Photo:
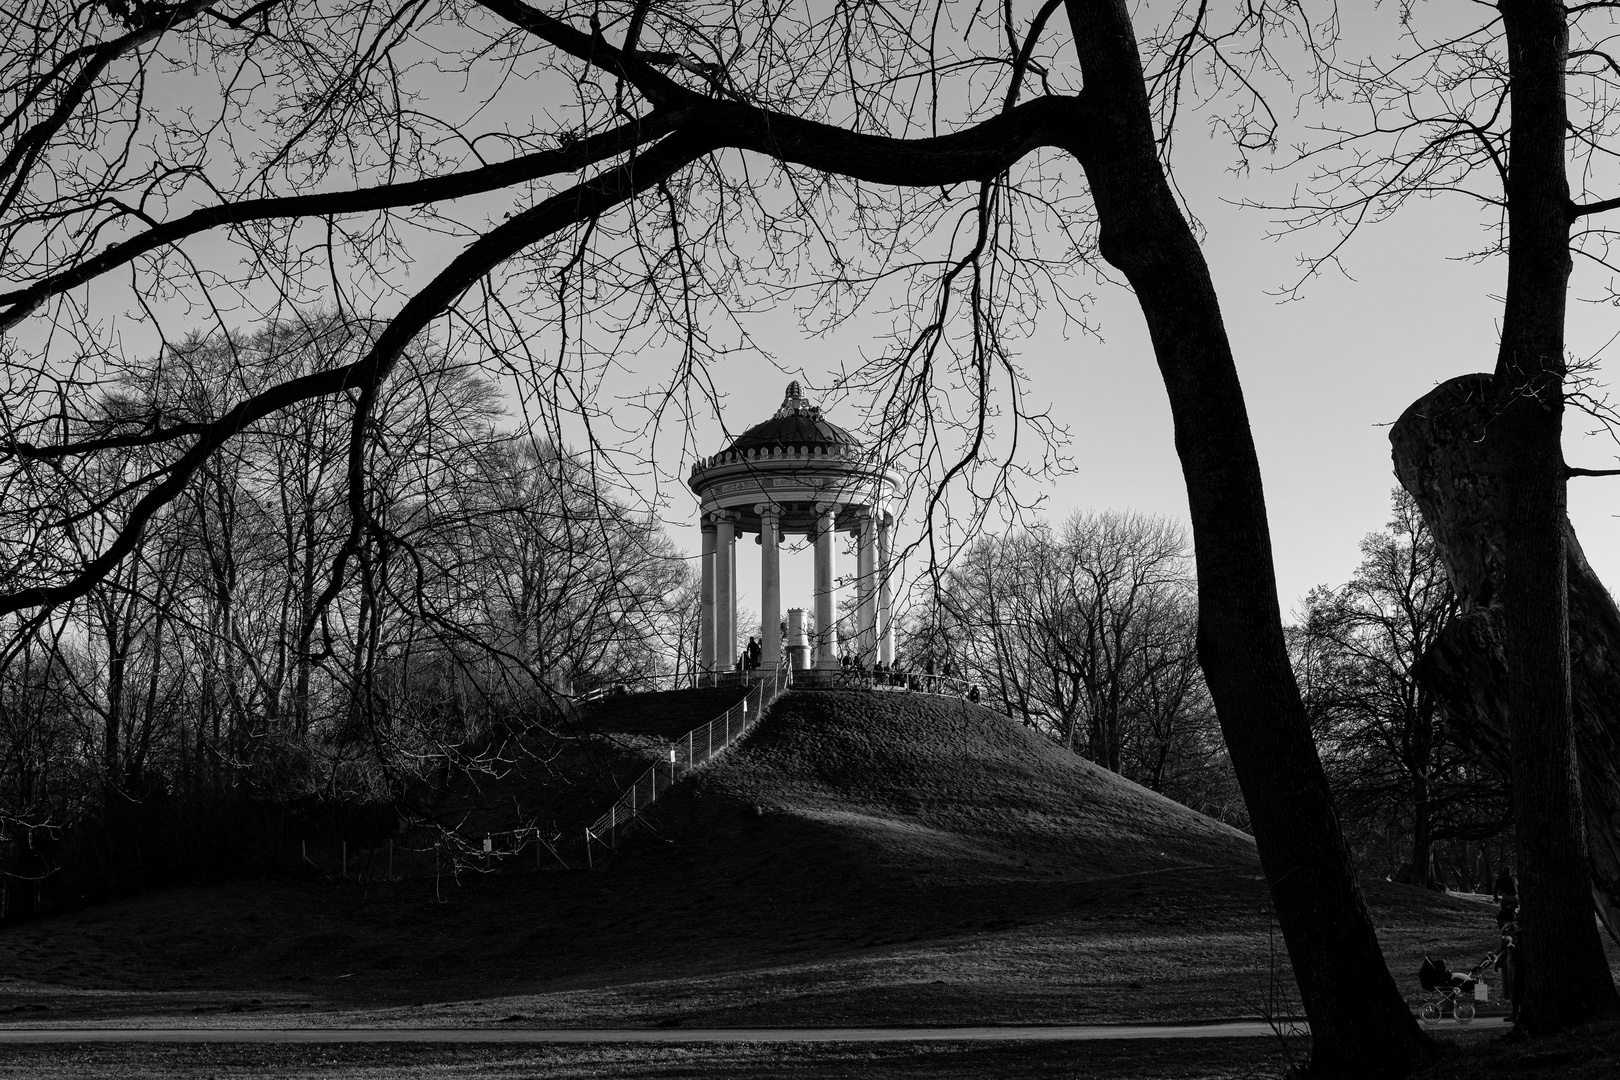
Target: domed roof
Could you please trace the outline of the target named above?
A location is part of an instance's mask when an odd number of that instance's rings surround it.
[[[738,452],[770,447],[858,446],[858,440],[847,431],[822,418],[821,409],[808,402],[797,380],[789,383],[782,405],[772,418],[747,429],[727,448],[727,452]]]

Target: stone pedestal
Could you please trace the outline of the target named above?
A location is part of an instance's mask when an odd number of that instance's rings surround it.
[[[805,625],[805,611],[801,608],[793,608],[788,610],[787,625],[788,623],[786,650],[790,662],[796,671],[808,669],[810,662],[810,644]]]

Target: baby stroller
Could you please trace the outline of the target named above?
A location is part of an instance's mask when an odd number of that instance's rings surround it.
[[[1458,1023],[1467,1023],[1474,1019],[1477,1011],[1472,1001],[1481,971],[1495,962],[1495,954],[1488,955],[1467,974],[1449,971],[1444,961],[1436,961],[1426,956],[1419,970],[1419,980],[1423,989],[1433,997],[1421,1007],[1420,1014],[1424,1022],[1433,1023],[1443,1018],[1449,1005],[1451,1013]]]

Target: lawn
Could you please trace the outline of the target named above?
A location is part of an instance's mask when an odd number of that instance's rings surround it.
[[[1279,1074],[1286,1063],[1275,1047],[1237,1039],[1171,1043],[941,1044],[894,1046],[863,1044],[813,1044],[665,1047],[623,1045],[578,1047],[385,1045],[290,1047],[247,1045],[91,1047],[66,1055],[58,1048],[9,1048],[0,1065],[0,1077],[57,1080],[113,1076],[135,1080],[215,1076],[241,1080],[295,1080],[306,1077],[327,1080],[416,1080],[447,1077],[499,1080],[544,1076],[550,1080],[593,1080],[599,1078],[735,1077],[740,1079],[828,1080],[832,1078],[964,1080],[1085,1077],[1089,1080],[1123,1080],[1196,1077],[1220,1080]]]
[[[9,928],[0,934],[0,1025],[29,1026],[98,1022],[154,1026],[696,1026],[1167,1022],[1290,1013],[1290,977],[1250,839],[1069,755],[1015,724],[963,702],[850,692],[790,695],[748,741],[660,803],[644,833],[593,872],[553,870],[381,883],[243,880],[171,889]],[[1197,1044],[741,1047],[114,1047],[6,1049],[0,1076],[725,1076],[1276,1076],[1278,1048],[1267,1039]],[[1489,904],[1371,880],[1364,886],[1392,972],[1414,1006],[1422,1000],[1415,974],[1425,952],[1467,967],[1495,941]],[[1473,1028],[1502,1030],[1494,1003]]]

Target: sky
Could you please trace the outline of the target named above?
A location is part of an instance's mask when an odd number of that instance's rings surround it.
[[[1204,243],[1245,390],[1265,483],[1281,605],[1286,616],[1312,586],[1342,584],[1356,568],[1360,538],[1385,525],[1393,485],[1386,427],[1412,402],[1444,379],[1493,367],[1506,261],[1469,262],[1460,258],[1482,243],[1481,214],[1460,197],[1414,201],[1389,221],[1362,230],[1343,253],[1344,270],[1311,281],[1297,299],[1280,303],[1275,292],[1298,277],[1300,255],[1322,250],[1332,239],[1322,233],[1276,235],[1271,214],[1235,205],[1243,200],[1281,201],[1304,173],[1267,173],[1286,153],[1259,158],[1251,175],[1233,175],[1231,149],[1194,118],[1178,134],[1175,157],[1179,188],[1205,231]],[[1186,500],[1166,404],[1140,312],[1125,285],[1095,279],[1083,282],[1095,299],[1089,315],[1097,334],[1062,336],[1061,320],[1047,319],[1018,347],[1031,409],[1047,409],[1068,434],[1074,472],[1026,481],[1017,493],[1053,520],[1079,510],[1134,510],[1186,521]],[[877,346],[868,323],[856,322],[831,337],[811,337],[784,309],[751,324],[776,360],[745,351],[718,363],[712,376],[724,394],[724,428],[734,434],[772,415],[791,377],[812,388],[828,386],[843,358]],[[1590,561],[1605,582],[1620,582],[1620,477],[1572,479],[1569,509]],[[1614,307],[1586,302],[1608,283],[1607,273],[1577,261],[1567,338],[1573,356],[1597,356],[1620,328]],[[462,247],[462,239],[425,232],[410,239],[417,266],[391,286],[406,291],[426,281]],[[1618,464],[1613,442],[1579,435],[1588,425],[1573,411],[1567,417],[1566,457],[1572,464],[1600,469]],[[691,494],[675,484],[661,513],[672,536],[691,553],[698,549],[697,504]],[[607,401],[668,376],[671,356],[657,351],[636,359],[622,386],[603,388]],[[810,555],[789,551],[784,561],[784,606],[810,605]],[[741,608],[758,609],[758,547],[744,542],[740,562]],[[699,417],[692,442],[707,453],[725,445],[720,417]],[[831,402],[828,417],[848,427],[859,426],[861,401]],[[531,111],[557,89],[537,83],[512,89]],[[509,195],[470,204],[469,216],[501,214]],[[666,432],[662,468],[685,473]],[[1301,136],[1297,117],[1284,117],[1283,147]],[[378,313],[397,311],[400,296],[384,295]]]
[[[1281,607],[1286,618],[1314,585],[1342,585],[1356,569],[1361,539],[1387,523],[1394,479],[1387,429],[1411,403],[1448,378],[1494,368],[1507,260],[1468,260],[1489,239],[1480,205],[1456,194],[1408,202],[1392,219],[1360,230],[1342,252],[1342,267],[1311,280],[1285,303],[1278,290],[1299,280],[1301,257],[1321,253],[1335,238],[1325,232],[1281,232],[1272,214],[1238,203],[1283,203],[1308,174],[1287,165],[1290,145],[1312,139],[1307,108],[1283,117],[1278,151],[1257,156],[1249,173],[1235,174],[1230,144],[1209,135],[1200,117],[1180,127],[1174,157],[1179,190],[1205,231],[1203,241],[1243,384],[1264,479]],[[1136,510],[1187,522],[1187,506],[1167,405],[1140,312],[1127,286],[1095,282],[1092,318],[1099,335],[1064,338],[1049,324],[1020,346],[1032,409],[1050,408],[1055,421],[1068,430],[1075,472],[1024,484],[1022,497],[1044,496],[1043,514],[1054,520],[1075,511]],[[1569,483],[1569,513],[1591,565],[1612,590],[1620,579],[1620,478],[1574,478]],[[1620,369],[1604,350],[1620,331],[1620,311],[1597,301],[1612,281],[1607,271],[1577,256],[1566,341],[1572,359],[1596,359],[1600,385]],[[787,379],[757,359],[738,358],[717,374],[727,393],[726,428],[734,433],[771,415]],[[772,349],[811,386],[828,384],[840,355],[866,344],[856,339],[809,340],[785,318],[770,336]],[[1344,8],[1343,54],[1391,55],[1394,8]],[[1566,415],[1565,458],[1572,466],[1620,467],[1620,445],[1573,408]],[[810,557],[803,553],[784,559],[784,606],[810,605]],[[758,611],[758,547],[745,542],[739,562],[740,606]],[[696,500],[677,498],[670,510],[672,530],[694,551],[698,543]],[[1437,37],[1449,34],[1446,22],[1477,16],[1440,3],[1415,9]],[[845,400],[829,410],[829,419],[854,427],[859,403]],[[700,427],[699,444],[712,453],[725,442],[718,423]]]
[[[1207,231],[1203,247],[1222,303],[1247,401],[1264,479],[1281,603],[1286,616],[1313,586],[1343,584],[1357,567],[1360,539],[1386,525],[1394,481],[1387,428],[1407,406],[1445,379],[1494,367],[1506,260],[1464,261],[1484,238],[1475,208],[1459,198],[1414,202],[1392,219],[1359,233],[1345,253],[1344,273],[1330,272],[1308,284],[1300,298],[1281,303],[1276,290],[1299,277],[1299,256],[1322,247],[1323,235],[1277,236],[1269,213],[1232,204],[1291,182],[1291,176],[1236,178],[1224,170],[1230,156],[1222,146],[1188,139],[1179,148],[1184,194]],[[1044,514],[1054,520],[1076,510],[1130,509],[1187,521],[1185,489],[1173,445],[1168,406],[1135,298],[1124,285],[1096,284],[1094,316],[1102,340],[1043,332],[1022,346],[1032,408],[1047,406],[1070,433],[1076,472],[1021,488],[1024,496],[1045,495]],[[1575,478],[1569,484],[1570,515],[1592,566],[1612,590],[1620,577],[1620,478]],[[788,379],[759,358],[736,358],[719,371],[727,427],[733,434],[772,415]],[[1573,356],[1593,356],[1620,328],[1620,311],[1581,299],[1598,295],[1608,276],[1578,264],[1572,288],[1568,341]],[[770,341],[785,366],[802,371],[808,385],[827,385],[840,352],[862,342],[809,339],[785,317]],[[1571,410],[1566,419],[1566,459],[1574,466],[1617,468],[1620,451],[1606,436],[1585,438],[1586,418]],[[810,555],[784,556],[784,606],[811,606]],[[739,565],[739,607],[758,612],[758,545],[742,543]],[[666,519],[677,540],[695,552],[698,540],[696,500],[676,498]],[[725,441],[717,422],[699,426],[699,444],[712,453]],[[831,407],[828,419],[854,427],[859,415],[854,401]]]

